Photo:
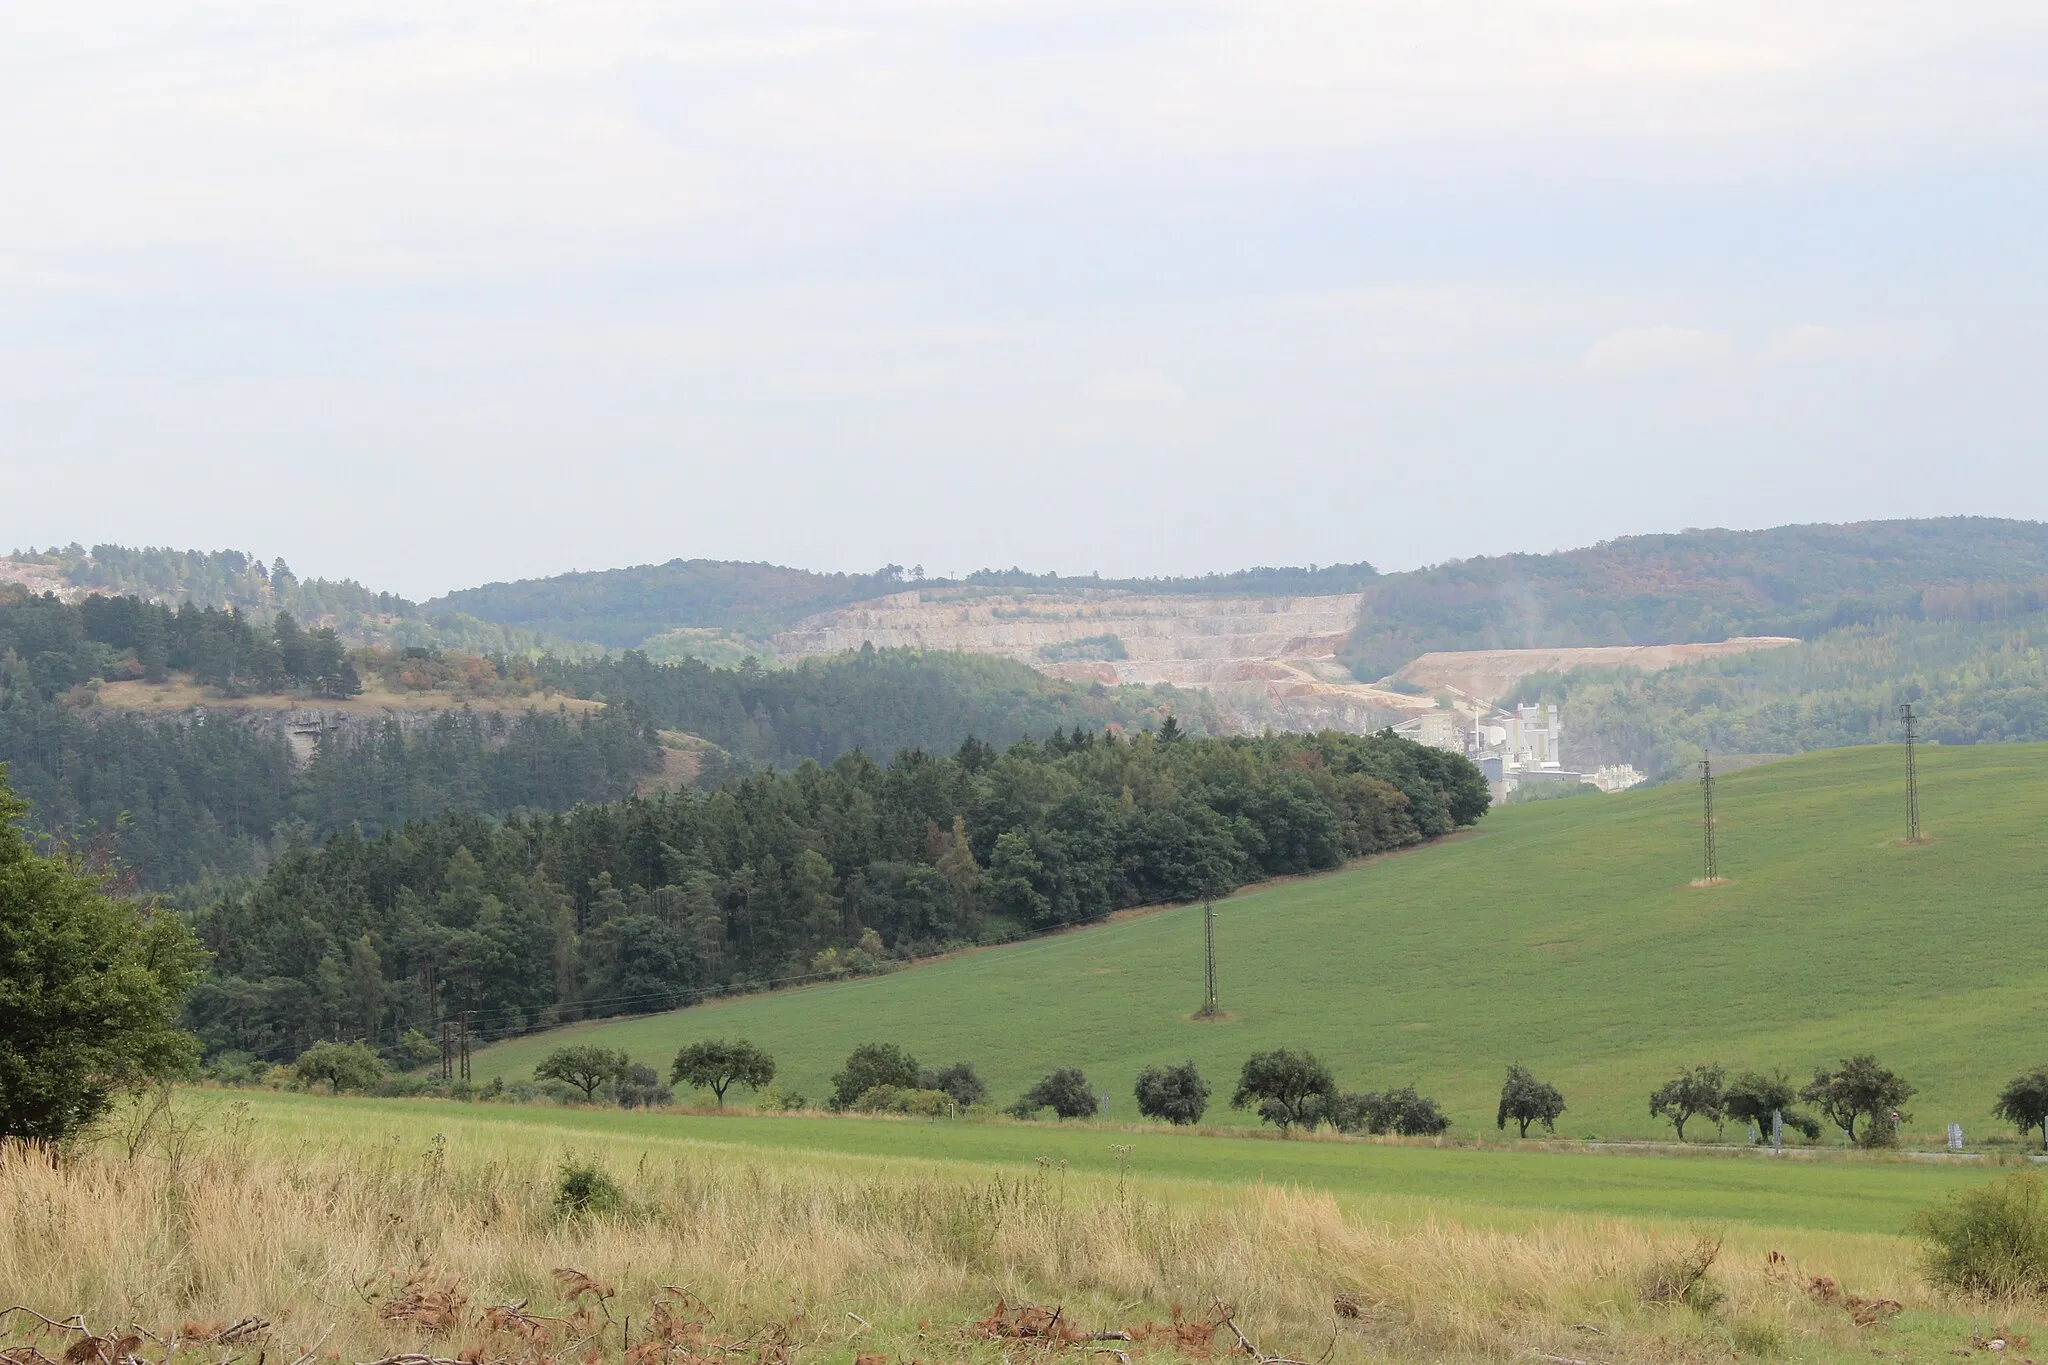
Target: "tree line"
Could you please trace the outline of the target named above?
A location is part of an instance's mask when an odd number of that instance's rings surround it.
[[[76,603],[17,592],[0,597],[0,671],[9,690],[32,690],[45,701],[95,680],[165,682],[175,669],[232,697],[290,691],[335,699],[357,694],[362,686],[343,642],[332,628],[302,629],[288,611],[260,623],[237,608],[199,607],[188,601],[176,608],[130,596],[91,595]]]
[[[663,792],[556,814],[522,813],[497,821],[455,812],[370,835],[352,830],[285,849],[253,888],[220,898],[191,917],[215,961],[187,1012],[211,1053],[231,1049],[281,1061],[318,1040],[360,1038],[384,1047],[467,1012],[474,1035],[487,1038],[592,1016],[675,1007],[719,993],[874,969],[961,943],[1005,941],[1095,919],[1121,907],[1183,899],[1439,837],[1485,813],[1487,787],[1468,760],[1383,734],[1199,738],[1163,726],[1159,734],[1062,731],[1001,749],[971,737],[949,756],[907,749],[885,766],[856,751],[823,765],[734,777],[716,791]]]

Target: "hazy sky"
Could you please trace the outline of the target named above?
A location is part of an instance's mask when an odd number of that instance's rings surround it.
[[[1151,574],[1365,558],[1387,567],[1662,529],[1959,512],[2048,517],[2044,356],[2048,7],[2035,0],[1394,3],[639,4],[0,2],[0,549],[68,540],[244,547],[417,596],[485,580],[697,555],[864,569],[890,560],[944,574],[985,565]]]

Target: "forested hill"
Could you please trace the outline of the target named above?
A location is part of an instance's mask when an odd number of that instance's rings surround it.
[[[714,668],[693,659],[658,665],[639,652],[580,662],[545,659],[534,666],[536,680],[580,698],[628,703],[662,729],[682,731],[711,741],[745,766],[790,768],[808,759],[827,764],[851,749],[885,760],[903,749],[951,750],[972,735],[1000,746],[1070,728],[1155,728],[1173,714],[1181,727],[1199,734],[1215,728],[1205,694],[1165,688],[1084,686],[1054,680],[1018,662],[988,656],[874,648],[773,671],[747,662],[736,668]]]
[[[1973,585],[2034,585],[2048,578],[2048,524],[1995,518],[1953,518],[1791,526],[1759,531],[1700,530],[1624,538],[1569,552],[1474,558],[1384,577],[1367,589],[1363,614],[1343,659],[1361,679],[1378,679],[1427,651],[1721,640],[1733,635],[1791,635],[1808,638],[1843,625],[1921,614],[1923,593]]]
[[[435,1036],[440,1020],[466,1010],[484,1038],[582,1017],[673,1007],[715,992],[862,971],[957,944],[1003,940],[1097,918],[1119,907],[1183,898],[1438,837],[1484,814],[1488,789],[1468,760],[1394,738],[1336,735],[1203,739],[1169,728],[1125,737],[1067,732],[998,750],[976,739],[947,757],[906,750],[886,766],[850,752],[829,765],[729,782],[714,793],[680,792],[498,823],[453,814],[367,838],[352,832],[288,849],[250,893],[228,896],[195,917],[214,964],[188,1009],[208,1049],[287,1059],[318,1038],[370,1039],[402,1055],[408,1030]]]

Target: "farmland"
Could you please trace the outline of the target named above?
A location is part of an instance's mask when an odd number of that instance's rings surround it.
[[[1873,1051],[1919,1087],[1908,1132],[1926,1137],[1956,1119],[1974,1136],[1989,1130],[1988,1104],[2005,1076],[2048,1060],[2048,1038],[2030,1024],[2048,987],[2048,936],[2038,931],[2048,880],[2035,840],[2048,812],[2048,747],[2018,745],[1928,749],[1921,765],[1927,844],[1903,845],[1900,752],[1891,748],[1838,749],[1728,775],[1718,793],[1724,886],[1696,889],[1699,794],[1690,784],[1495,810],[1476,829],[1442,844],[1239,895],[1218,904],[1217,944],[1224,1020],[1199,1022],[1202,911],[1174,908],[1025,944],[971,952],[897,973],[511,1039],[478,1054],[475,1075],[522,1079],[548,1050],[570,1041],[612,1045],[664,1070],[679,1045],[706,1036],[750,1037],[778,1058],[778,1083],[818,1101],[847,1051],[860,1041],[895,1041],[927,1063],[974,1062],[1002,1103],[1056,1066],[1080,1066],[1123,1118],[1137,1070],[1192,1057],[1224,1096],[1242,1058],[1260,1048],[1309,1047],[1329,1061],[1346,1089],[1413,1083],[1444,1102],[1463,1134],[1489,1130],[1502,1067],[1519,1059],[1566,1093],[1562,1134],[1611,1138],[1669,1136],[1648,1117],[1644,1096],[1679,1064],[1710,1060],[1804,1074],[1849,1052]],[[1243,1124],[1218,1101],[1207,1121]]]

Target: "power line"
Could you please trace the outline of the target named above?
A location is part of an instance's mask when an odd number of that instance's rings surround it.
[[[1205,973],[1205,1002],[1197,1017],[1202,1018],[1214,1018],[1220,1013],[1217,984],[1214,939],[1214,921],[1213,900],[1209,886],[1205,881],[1204,892]]]
[[[1710,754],[1703,750],[1703,757],[1699,764],[1703,796],[1704,816],[1704,867],[1703,880],[1709,884],[1718,880],[1718,865],[1715,823],[1713,777]]]
[[[1904,729],[1907,783],[1907,801],[1910,843],[1918,843],[1921,839],[1921,825],[1917,790],[1916,739],[1916,720],[1910,702],[1901,704],[1900,710]]]

